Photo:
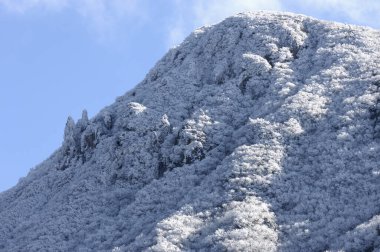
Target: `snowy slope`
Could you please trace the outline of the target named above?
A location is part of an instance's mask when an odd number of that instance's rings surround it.
[[[380,32],[367,28],[321,21],[304,16],[285,13],[256,12],[236,15],[212,27],[204,27],[195,31],[179,46],[169,51],[140,84],[90,120],[85,111],[78,123],[69,118],[66,126],[62,147],[48,159],[34,169],[13,188],[0,194],[0,251],[276,251],[365,251],[380,250],[380,60]]]

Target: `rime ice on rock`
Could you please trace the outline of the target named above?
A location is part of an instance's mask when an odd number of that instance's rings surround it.
[[[70,143],[70,142],[74,142],[75,136],[75,122],[72,117],[68,117],[65,128],[64,133],[64,141]]]

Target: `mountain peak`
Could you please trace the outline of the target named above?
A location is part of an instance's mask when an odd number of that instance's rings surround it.
[[[301,15],[273,12],[252,12],[230,17],[218,24],[196,30],[180,45],[170,50],[135,88],[119,98],[89,121],[86,111],[77,123],[68,120],[62,147],[32,171],[13,188],[0,195],[0,249],[7,251],[38,251],[43,250],[72,251],[249,251],[362,250],[379,248],[377,228],[380,224],[378,207],[380,203],[379,170],[379,89],[380,43],[378,31],[367,28],[323,21]]]

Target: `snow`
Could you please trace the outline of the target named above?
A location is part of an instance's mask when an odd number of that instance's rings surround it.
[[[380,32],[368,28],[328,22],[289,13],[255,12],[233,16],[214,26],[199,28],[179,46],[170,50],[156,65],[140,84],[89,120],[86,111],[78,122],[68,119],[62,146],[11,189],[0,194],[0,251],[314,251],[371,251],[380,249],[380,168],[379,82],[380,74]]]

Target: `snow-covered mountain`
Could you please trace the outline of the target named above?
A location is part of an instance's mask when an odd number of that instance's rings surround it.
[[[13,188],[0,194],[0,251],[288,251],[380,251],[380,32],[369,28],[321,21],[305,16],[286,13],[256,12],[236,15],[214,26],[197,29],[179,46],[169,51],[148,74],[142,82],[92,119],[88,119],[86,111],[78,122],[68,119],[62,146],[48,159],[34,169]]]

